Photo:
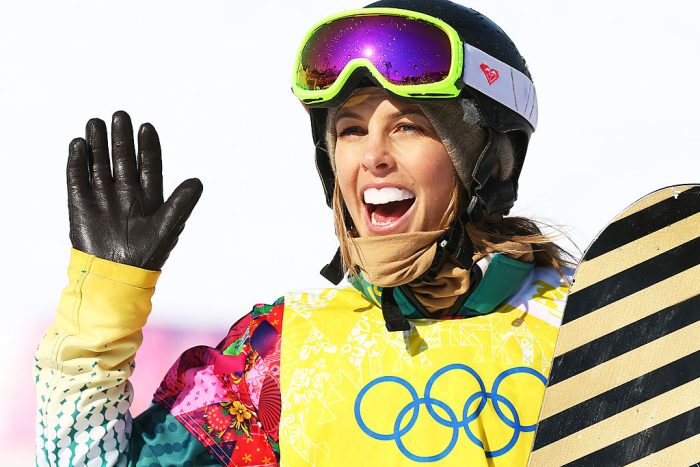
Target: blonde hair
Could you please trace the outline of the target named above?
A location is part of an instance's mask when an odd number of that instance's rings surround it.
[[[347,227],[346,218],[349,217],[337,178],[336,179],[334,187],[332,206],[334,217],[334,221],[335,231],[338,239],[341,257],[344,268],[347,269],[357,278],[357,272],[353,266],[350,255],[348,238],[349,232]]]
[[[490,253],[517,254],[523,250],[509,246],[514,243],[524,246],[531,246],[534,257],[534,263],[538,266],[555,268],[563,277],[563,268],[574,267],[577,261],[573,255],[556,243],[559,236],[543,233],[541,224],[531,219],[515,216],[502,218],[499,222],[491,223],[470,224],[465,227],[474,245],[476,252],[484,255]]]
[[[559,237],[544,233],[538,223],[531,219],[520,217],[505,217],[497,216],[488,219],[478,224],[467,224],[466,230],[474,246],[476,254],[483,255],[492,253],[515,254],[522,253],[523,249],[514,248],[513,243],[531,247],[534,255],[534,261],[537,266],[552,267],[564,277],[563,268],[575,266],[576,260],[574,256],[555,242]],[[341,257],[343,264],[356,277],[357,273],[350,257],[348,237],[351,233],[348,229],[346,221],[349,217],[337,179],[334,188],[332,208],[333,209],[335,230],[339,241]],[[456,208],[458,213],[464,196],[460,189],[461,196]]]

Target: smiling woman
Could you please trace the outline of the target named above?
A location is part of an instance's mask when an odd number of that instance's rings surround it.
[[[203,189],[198,179],[186,180],[166,201],[163,196],[160,143],[154,126],[141,125],[136,146],[129,115],[118,111],[113,118],[111,159],[106,126],[99,118],[88,121],[86,136],[72,141],[67,170],[72,251],[68,285],[62,294],[56,319],[38,347],[35,374],[38,396],[37,464],[176,465],[340,466],[373,465],[523,465],[528,457],[567,290],[564,255],[530,220],[506,217],[514,203],[529,138],[537,123],[537,98],[524,60],[503,31],[480,13],[444,0],[383,0],[365,8],[337,15],[313,27],[303,42],[295,64],[293,90],[310,114],[318,168],[328,204],[334,211],[340,251],[322,273],[336,284],[346,275],[352,287],[289,293],[268,305],[259,304],[232,327],[217,347],[198,346],[184,352],[164,377],[149,409],[133,419],[129,411],[132,392],[129,380],[158,277]]]
[[[433,127],[417,105],[389,99],[379,88],[371,87],[361,89],[340,107],[334,122],[337,139],[333,156],[341,195],[360,237],[435,230],[446,228],[450,220],[444,218],[456,187],[456,174],[446,150]]]

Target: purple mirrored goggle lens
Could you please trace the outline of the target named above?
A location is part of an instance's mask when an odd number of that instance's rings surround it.
[[[451,63],[451,46],[449,36],[438,27],[429,23],[399,16],[385,15],[359,16],[342,18],[325,24],[313,33],[302,50],[298,72],[298,82],[301,87],[310,90],[322,90],[331,86],[348,63],[353,59],[362,58],[368,59],[389,82],[398,85],[413,85],[439,82],[448,76]]]

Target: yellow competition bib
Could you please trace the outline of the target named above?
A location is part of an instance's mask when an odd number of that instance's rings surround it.
[[[280,429],[281,466],[308,466],[514,466],[525,465],[530,451],[567,290],[556,272],[536,268],[513,297],[491,314],[464,319],[442,320],[413,320],[415,327],[404,333],[386,332],[381,310],[353,289],[327,289],[320,292],[291,294],[286,297],[282,337],[281,366],[282,415]]]

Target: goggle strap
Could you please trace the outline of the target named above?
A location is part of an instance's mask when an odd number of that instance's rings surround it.
[[[491,98],[514,111],[527,120],[535,130],[538,121],[537,98],[534,84],[525,74],[481,50],[475,47],[464,43],[464,54],[463,79],[465,84]]]

